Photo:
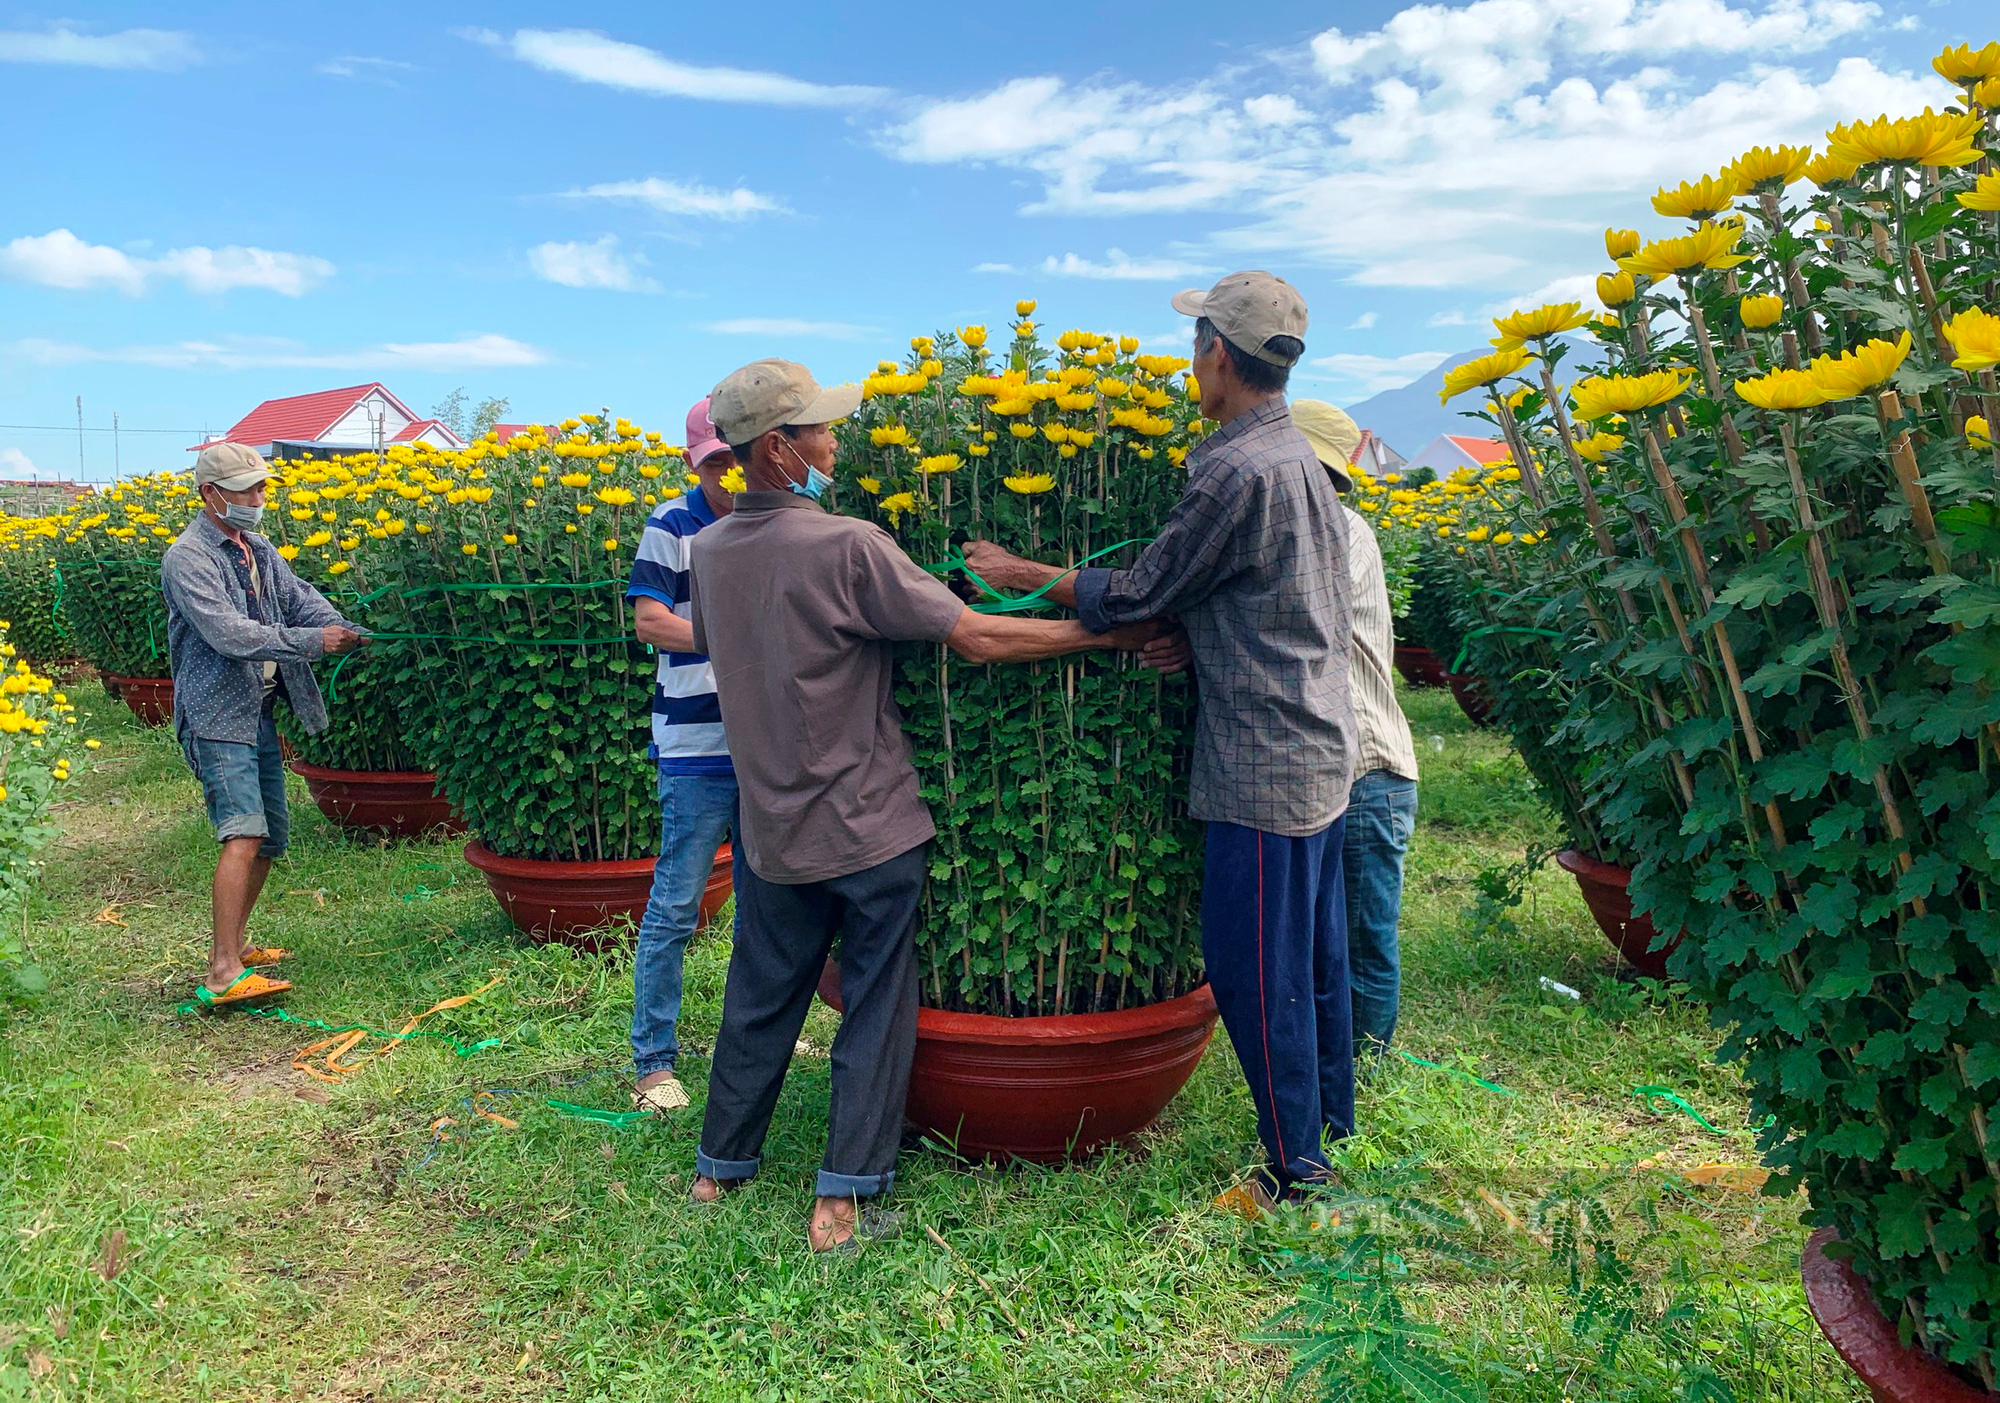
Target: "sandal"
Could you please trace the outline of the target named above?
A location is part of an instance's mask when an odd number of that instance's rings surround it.
[[[632,1095],[634,1111],[659,1115],[688,1107],[691,1103],[686,1090],[676,1077],[670,1075],[650,1086],[635,1090]]]
[[[277,964],[290,957],[291,952],[285,948],[253,946],[242,950],[241,959],[246,966],[265,966]]]
[[[196,997],[198,1002],[211,1010],[253,1001],[288,991],[292,986],[289,981],[272,979],[251,970],[247,970],[220,993],[213,992],[203,983],[197,984]]]
[[[880,1208],[864,1203],[858,1210],[851,1235],[846,1239],[822,1249],[814,1249],[819,1255],[846,1258],[857,1256],[867,1244],[895,1240],[901,1236],[903,1228],[903,1215],[896,1211]]]

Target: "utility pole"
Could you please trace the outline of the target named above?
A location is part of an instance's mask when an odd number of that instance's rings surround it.
[[[84,432],[82,399],[80,394],[75,397],[77,422],[79,461],[79,481],[83,480],[87,473],[84,456]]]
[[[119,412],[114,411],[112,428],[114,439],[114,478],[122,476],[122,458],[120,454],[119,439]]]

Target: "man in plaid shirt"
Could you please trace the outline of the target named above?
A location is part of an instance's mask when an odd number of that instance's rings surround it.
[[[1129,570],[1068,570],[1024,560],[982,541],[966,547],[967,565],[998,588],[1033,589],[1058,579],[1047,597],[1076,609],[1086,628],[1101,632],[1123,623],[1173,615],[1185,628],[1146,649],[1149,664],[1171,672],[1192,665],[1201,691],[1190,782],[1190,812],[1208,824],[1202,914],[1205,963],[1215,996],[1248,1082],[1270,1168],[1247,1187],[1260,1206],[1328,1173],[1322,1142],[1354,1132],[1353,1056],[1342,855],[1344,818],[1357,744],[1348,686],[1352,612],[1346,525],[1338,496],[1283,400],[1290,368],[1303,355],[1307,311],[1296,289],[1266,272],[1242,272],[1173,297],[1175,310],[1196,317],[1194,367],[1204,416],[1222,425],[1189,454],[1187,489],[1157,536]]]

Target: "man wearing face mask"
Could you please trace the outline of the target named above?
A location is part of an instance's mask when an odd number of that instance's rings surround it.
[[[197,990],[198,1001],[212,1009],[242,1004],[285,991],[290,982],[260,974],[252,966],[277,964],[287,952],[248,945],[247,925],[274,858],[286,849],[289,825],[282,758],[273,719],[273,703],[282,694],[307,732],[323,730],[329,719],[310,664],[324,655],[346,652],[365,640],[362,631],[294,572],[265,537],[258,533],[270,471],[259,454],[244,445],[217,442],[200,453],[193,474],[203,508],[164,554],[160,579],[167,607],[176,735],[203,789],[206,808],[221,849],[212,889],[213,934],[207,976]]]
[[[802,365],[769,359],[741,368],[714,389],[708,415],[746,473],[732,513],[695,536],[691,546],[693,647],[709,656],[740,797],[736,929],[691,1196],[710,1204],[757,1173],[765,1134],[822,966],[837,935],[844,1018],[833,1046],[829,1135],[808,1233],[814,1251],[856,1251],[858,1241],[895,1235],[897,1218],[874,1205],[892,1186],[915,1036],[918,995],[914,927],[933,827],[893,698],[894,645],[898,640],[942,643],[972,662],[1031,661],[1097,647],[1138,650],[1161,630],[1145,623],[1091,635],[1080,624],[979,614],[904,554],[882,527],[821,509],[836,451],[831,423],[857,409],[862,392],[852,385],[822,390]]]

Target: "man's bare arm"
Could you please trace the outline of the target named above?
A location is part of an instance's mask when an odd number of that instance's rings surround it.
[[[1052,658],[1096,648],[1136,651],[1153,639],[1161,628],[1152,622],[1124,626],[1103,634],[1093,634],[1074,621],[1035,620],[983,614],[969,608],[964,610],[945,643],[961,656],[974,663],[1021,662]]]
[[[673,652],[694,652],[693,625],[673,612],[666,604],[652,597],[642,595],[635,598],[635,635],[639,641]]]
[[[1076,605],[1075,584],[1075,569],[1044,564],[1017,556],[988,541],[972,541],[964,548],[967,566],[994,588],[1024,592],[1036,590],[1053,579],[1059,580],[1043,597],[1054,605],[1074,609]]]

